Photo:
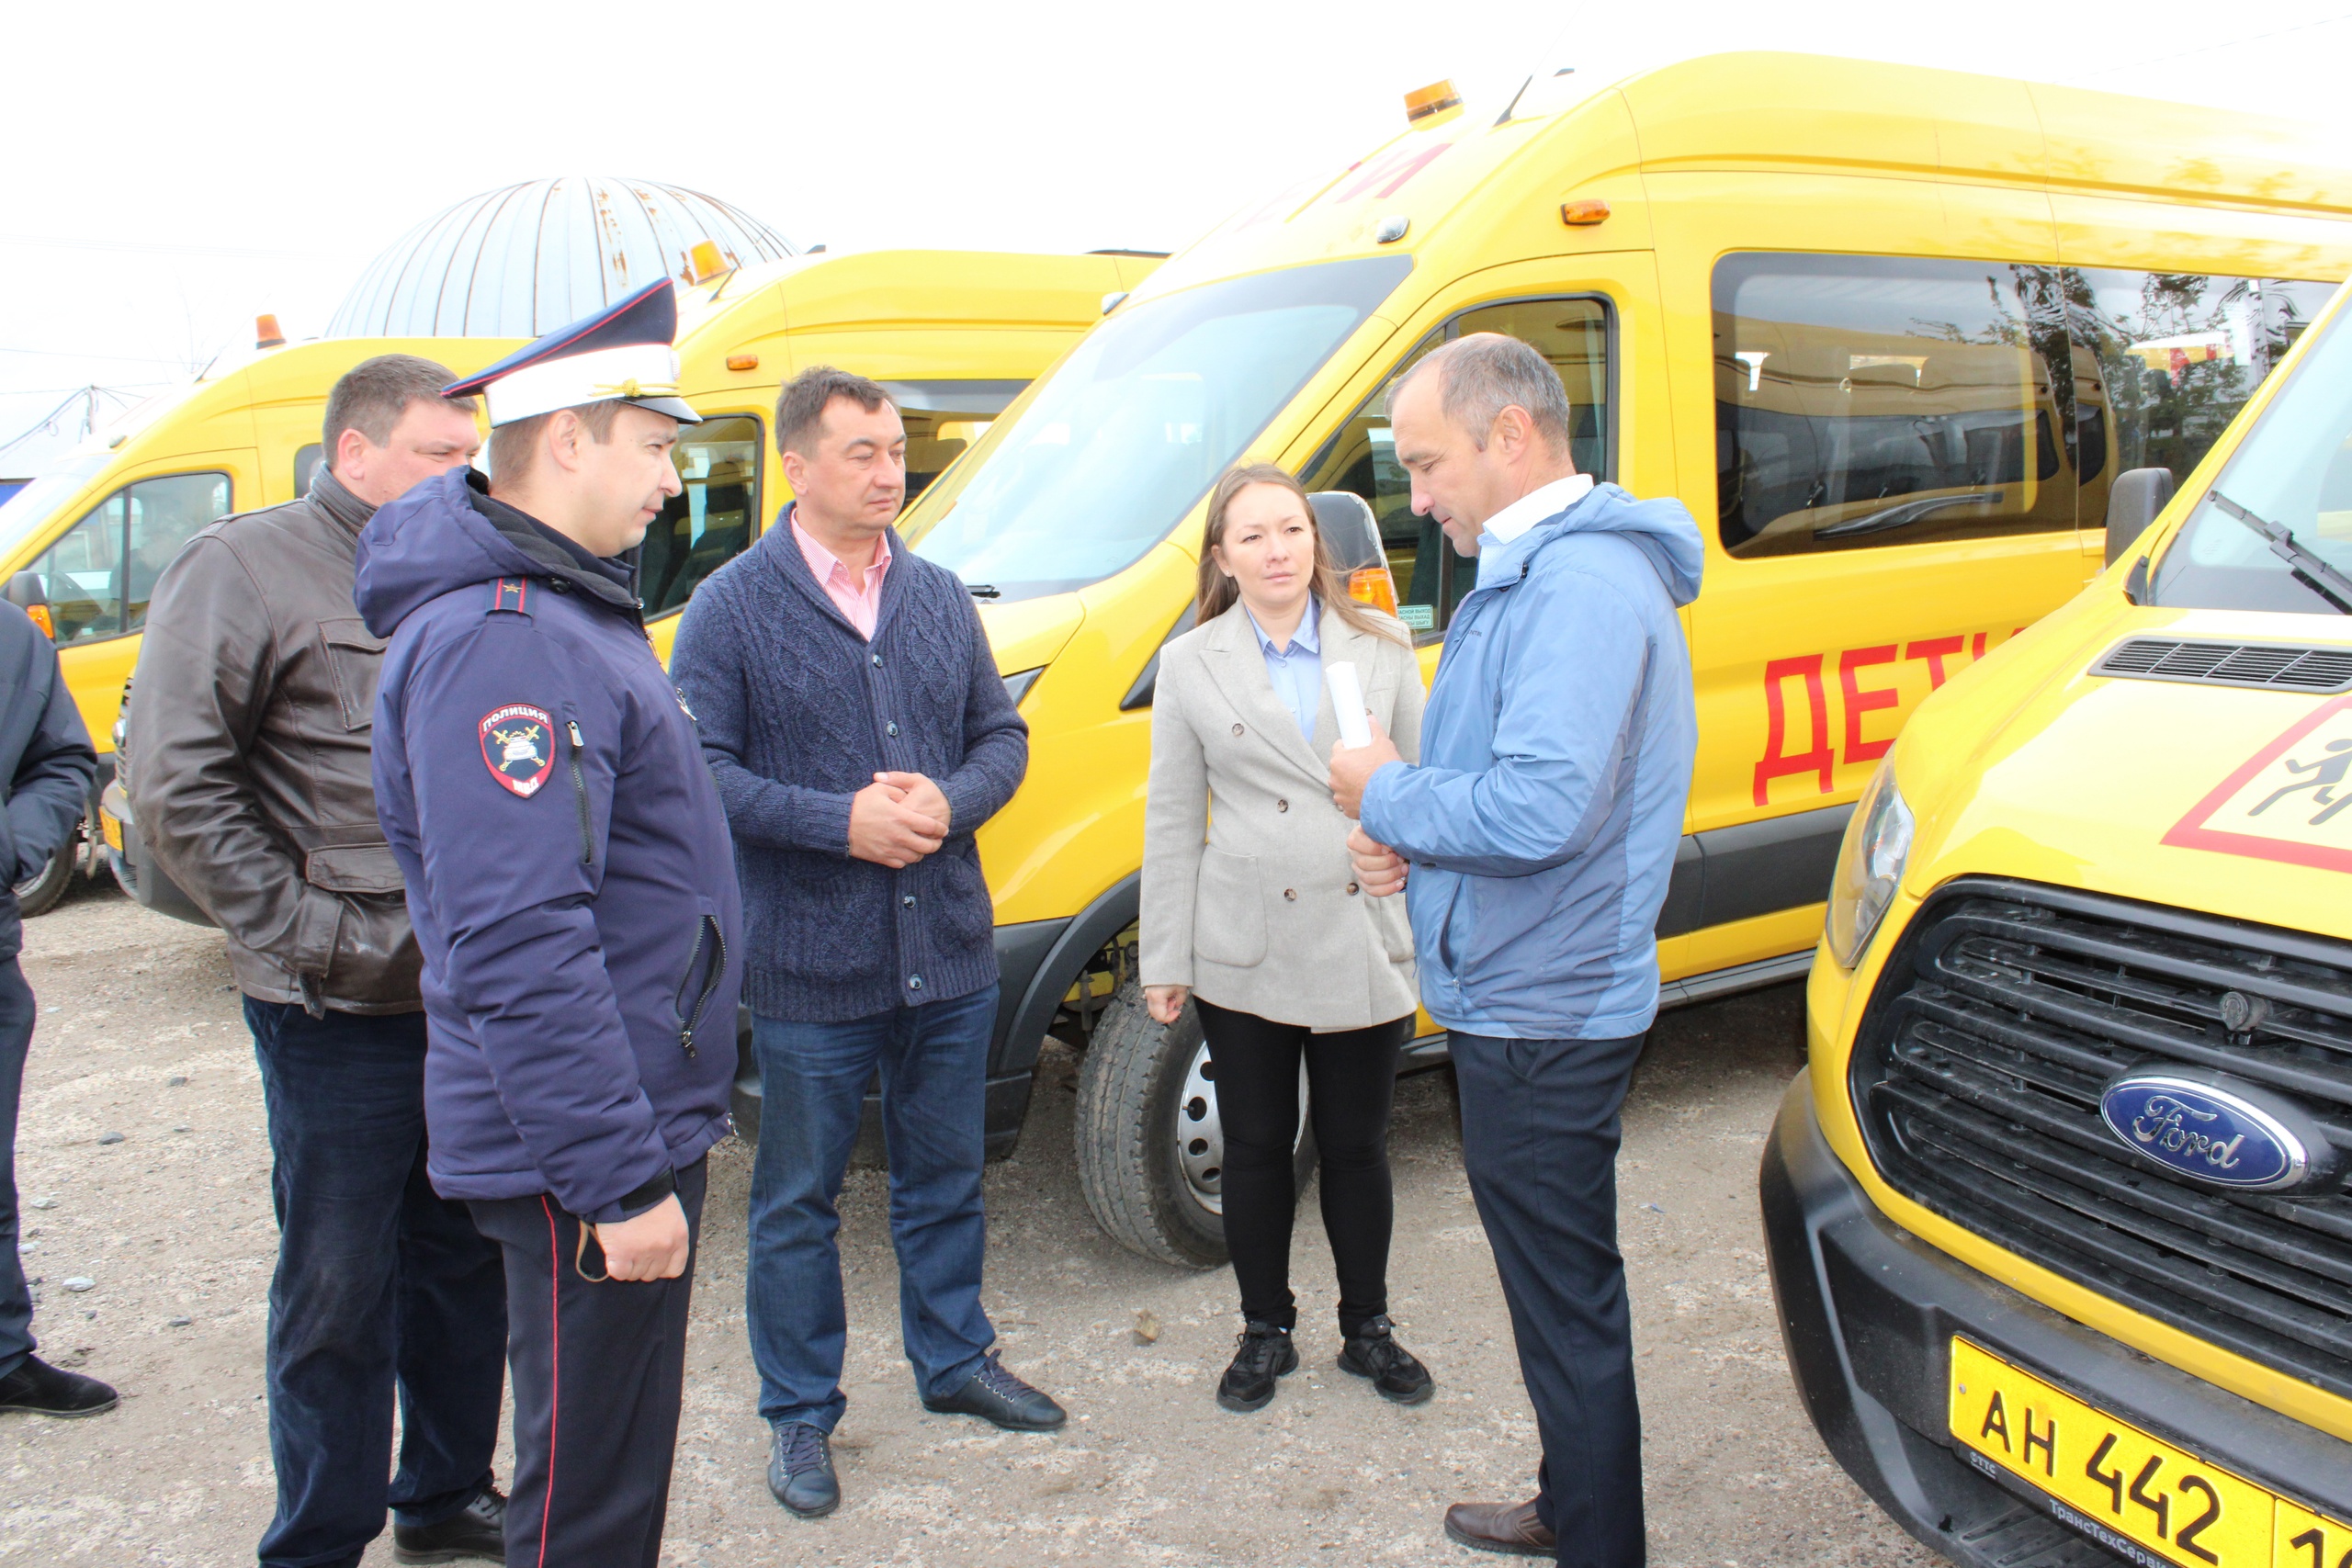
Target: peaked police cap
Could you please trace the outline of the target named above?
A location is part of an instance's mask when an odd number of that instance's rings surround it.
[[[603,310],[550,333],[495,364],[443,389],[445,397],[485,394],[493,428],[562,409],[609,400],[627,401],[687,423],[700,423],[700,416],[678,394],[679,362],[673,345],[677,318],[673,284],[666,277]]]

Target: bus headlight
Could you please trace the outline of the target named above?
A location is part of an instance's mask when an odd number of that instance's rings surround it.
[[[1845,834],[1827,903],[1825,940],[1839,966],[1850,969],[1856,964],[1894,897],[1914,840],[1914,817],[1896,786],[1892,756],[1882,763],[1857,805]]]

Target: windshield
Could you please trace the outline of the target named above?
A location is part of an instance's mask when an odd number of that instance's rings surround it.
[[[0,562],[10,556],[55,514],[56,511],[112,461],[111,454],[88,454],[65,457],[0,504]]]
[[[1349,260],[1229,279],[1149,300],[1105,320],[1078,345],[1016,418],[998,423],[971,457],[933,489],[905,530],[916,551],[1008,601],[1073,590],[1123,570],[1165,536],[1312,375],[1409,272],[1410,257],[1396,255]]]
[[[2345,613],[2343,575],[2352,575],[2352,312],[2338,310],[2225,466],[2158,567],[2147,602],[2164,605],[2331,615]]]

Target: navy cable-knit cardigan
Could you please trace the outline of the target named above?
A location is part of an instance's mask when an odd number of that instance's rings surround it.
[[[692,710],[732,832],[745,908],[744,997],[756,1014],[797,1022],[838,1021],[969,995],[997,981],[992,908],[973,834],[1012,796],[1027,768],[1027,732],[997,671],[976,606],[957,576],[911,553],[893,530],[875,637],[869,645],[831,603],[796,544],[786,511],[755,545],[701,584],[685,608],[674,647],[672,675]],[[850,797],[883,771],[922,773],[937,783],[951,806],[951,833],[940,850],[900,871],[848,856]]]

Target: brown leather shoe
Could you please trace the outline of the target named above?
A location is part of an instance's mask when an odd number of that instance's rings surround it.
[[[1518,1505],[1467,1503],[1453,1505],[1444,1517],[1444,1534],[1460,1545],[1485,1551],[1548,1558],[1555,1556],[1557,1549],[1554,1532],[1541,1523],[1534,1500]]]

